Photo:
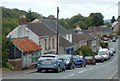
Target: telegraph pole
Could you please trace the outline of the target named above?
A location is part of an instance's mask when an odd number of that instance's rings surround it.
[[[58,23],[59,13],[59,7],[57,7],[57,25],[56,29],[57,33],[57,38],[56,41],[57,43],[56,46],[57,44],[56,49],[56,54],[58,54],[59,41],[59,27]]]

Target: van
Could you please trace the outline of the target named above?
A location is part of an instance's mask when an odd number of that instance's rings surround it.
[[[104,57],[104,60],[108,60],[110,57],[109,50],[107,48],[103,48],[98,50],[98,55],[100,55]]]

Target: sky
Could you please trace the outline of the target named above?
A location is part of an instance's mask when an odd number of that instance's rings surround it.
[[[102,13],[102,14],[104,17],[104,19],[111,19],[113,15],[116,19],[118,16],[118,3],[120,0],[1,0],[0,6],[3,6],[7,8],[19,8],[17,9],[28,11],[30,9],[34,12],[36,12],[40,14],[41,14],[46,17],[50,15],[55,15],[56,18],[57,14],[56,16],[57,12],[57,7],[59,7],[59,18],[71,18],[73,16],[79,14],[77,13],[81,14],[81,15],[86,17],[90,15],[90,13],[94,13],[98,12]]]

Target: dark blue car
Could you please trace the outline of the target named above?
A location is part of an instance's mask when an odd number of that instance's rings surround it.
[[[84,59],[79,56],[73,56],[73,57],[75,61],[75,65],[80,65],[82,67],[86,67],[86,63],[85,59]]]

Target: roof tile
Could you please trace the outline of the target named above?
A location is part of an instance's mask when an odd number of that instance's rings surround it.
[[[35,51],[43,49],[33,41],[31,39],[25,38],[16,38],[12,40],[12,43],[17,47],[23,52],[28,52]]]

